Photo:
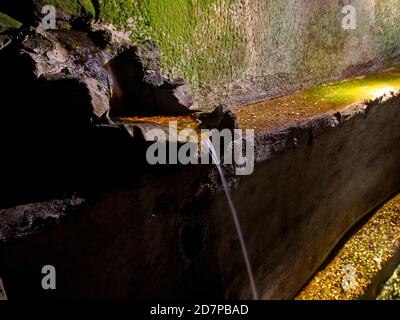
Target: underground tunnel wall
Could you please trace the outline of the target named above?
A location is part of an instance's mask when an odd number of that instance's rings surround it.
[[[187,78],[193,87],[196,98],[202,104],[222,103],[239,104],[282,93],[305,86],[319,84],[342,76],[400,64],[400,0],[385,1],[363,0],[344,1],[340,0],[325,1],[313,0],[226,0],[188,1],[184,0],[162,1],[100,1],[99,13],[103,20],[118,24],[132,31],[132,37],[137,39],[146,38],[154,40],[161,48],[163,71],[170,76]],[[355,7],[356,30],[344,30],[342,26],[343,15],[342,8],[349,3]],[[122,7],[122,13],[118,14],[117,6]],[[130,17],[129,24],[125,18]]]
[[[308,280],[324,262],[335,246],[352,226],[400,189],[400,172],[398,165],[400,158],[399,142],[400,136],[400,123],[397,116],[400,111],[400,96],[380,104],[378,101],[368,107],[364,105],[354,105],[346,108],[339,113],[333,113],[278,130],[272,133],[258,134],[256,152],[258,160],[254,174],[248,177],[244,177],[233,193],[237,209],[240,213],[244,231],[260,291],[260,297],[267,299],[290,299]],[[228,224],[223,222],[222,208],[226,205],[222,200],[211,215],[220,218],[215,224],[218,228],[217,234],[222,235],[217,246],[223,267],[232,266],[232,273],[227,272],[226,284],[233,297],[243,289],[243,283],[247,284],[245,274],[239,274],[229,262],[232,258],[230,244],[234,237],[233,233],[228,237]],[[240,297],[250,296],[249,291],[243,290]],[[240,255],[236,255],[237,265],[241,263]]]

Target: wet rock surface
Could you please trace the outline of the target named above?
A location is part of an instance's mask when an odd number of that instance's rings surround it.
[[[400,205],[400,196],[396,195],[363,219],[346,235],[327,261],[297,296],[296,300],[373,300],[378,296],[384,284],[396,268],[400,260]],[[389,294],[385,296],[389,298]]]
[[[147,101],[146,109],[140,109],[147,114],[192,114],[188,107],[193,103],[186,91],[188,85],[182,81],[173,82],[162,77],[159,71],[159,52],[154,46],[132,47],[128,39],[111,28],[99,25],[88,25],[80,29],[62,29],[45,31],[39,27],[27,27],[14,32],[0,52],[0,65],[2,72],[0,83],[2,90],[2,125],[0,129],[3,138],[0,145],[6,157],[4,161],[3,183],[1,189],[4,193],[0,203],[0,207],[12,207],[23,203],[36,202],[63,197],[65,193],[83,193],[85,197],[132,179],[150,168],[146,161],[146,133],[153,128],[166,129],[156,124],[136,123],[128,126],[114,123],[110,118],[110,96],[112,102],[119,97],[117,91],[112,89],[112,80],[104,65],[115,57],[127,54],[133,61],[125,60],[129,68],[121,70],[122,77],[127,73],[137,81],[124,88],[123,102],[130,99],[143,102],[147,98],[141,94],[149,89],[153,98]],[[131,110],[135,113],[136,103]]]
[[[237,118],[234,112],[224,105],[217,106],[212,112],[208,113],[203,113],[195,114],[195,117],[201,121],[200,129],[216,129],[220,130],[227,129],[238,129],[239,127],[237,122]]]
[[[160,64],[160,53],[156,46],[149,42],[142,47],[130,47],[118,55],[107,64],[107,69],[112,76],[114,93],[111,102],[112,112],[112,116],[132,116],[173,115],[177,116],[182,115],[187,115],[193,113],[193,99],[190,94],[188,83],[183,80],[170,80],[165,78],[161,75]]]
[[[3,160],[3,184],[1,188],[4,193],[0,206],[4,208],[28,202],[40,202],[46,199],[62,198],[64,193],[72,193],[85,188],[89,167],[85,162],[92,163],[92,170],[96,171],[96,161],[89,160],[99,156],[103,149],[99,146],[95,153],[91,154],[87,151],[97,144],[91,140],[98,140],[92,133],[96,124],[107,123],[107,115],[109,108],[107,86],[107,76],[102,67],[101,51],[94,46],[83,32],[59,30],[52,32],[45,32],[38,28],[29,27],[21,30],[13,36],[13,42],[0,51],[2,102],[3,111],[1,117],[3,125],[0,130],[2,136],[1,147],[6,156]]]

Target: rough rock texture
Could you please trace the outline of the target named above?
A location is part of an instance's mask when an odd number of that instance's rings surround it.
[[[296,300],[367,300],[376,299],[384,284],[397,267],[400,261],[400,195],[396,195],[363,219],[346,235],[324,264],[296,297]]]
[[[115,96],[111,89],[112,82],[104,64],[131,46],[128,40],[108,26],[87,26],[82,29],[62,29],[47,31],[33,27],[24,28],[12,35],[6,46],[0,50],[0,66],[2,73],[0,84],[2,91],[2,124],[0,131],[3,138],[0,143],[3,152],[9,156],[4,159],[4,168],[10,168],[2,172],[2,186],[3,196],[0,202],[0,207],[12,207],[22,203],[39,202],[50,199],[62,198],[67,194],[73,194],[77,192],[94,193],[103,188],[110,188],[114,182],[129,179],[127,171],[135,177],[146,166],[145,157],[145,135],[142,131],[148,130],[144,124],[137,124],[129,127],[112,123],[109,117],[109,98]],[[135,76],[135,71],[141,71],[134,68],[123,72],[133,74],[138,80],[137,85],[150,87],[157,99],[148,102],[147,107],[154,112],[162,113],[161,109],[174,110],[178,114],[183,113],[176,108],[192,113],[180,103],[190,103],[190,97],[185,95],[184,85],[172,83],[160,76],[160,85],[153,87],[150,83],[150,74],[145,77]],[[142,61],[147,68],[157,69],[159,58],[152,55],[158,49],[136,46],[134,50],[141,52]],[[120,148],[114,155],[115,148]],[[137,165],[141,170],[134,170]]]
[[[0,245],[0,271],[11,297],[63,297],[138,298],[209,297],[246,298],[250,296],[244,265],[223,193],[218,192],[218,180],[212,167],[149,167],[144,156],[147,145],[146,139],[131,139],[145,134],[147,126],[126,127],[109,123],[107,101],[111,94],[108,76],[102,64],[127,50],[109,50],[114,33],[106,30],[78,31],[76,25],[85,26],[87,14],[80,20],[83,1],[52,1],[62,12],[62,20],[73,30],[60,29],[45,33],[36,27],[22,30],[17,40],[0,50],[2,101],[2,125],[0,129],[2,158],[0,207],[4,216],[22,216],[21,236],[34,233],[15,241],[19,234],[5,230],[8,242]],[[399,187],[399,96],[367,105],[359,105],[271,131],[260,131],[256,138],[257,162],[255,174],[242,178],[233,191],[234,200],[239,212],[260,295],[264,298],[292,298],[324,260],[329,252],[349,227]],[[279,0],[253,4],[246,0],[233,7],[224,0],[217,5],[212,1],[187,8],[189,1],[145,1],[139,11],[148,14],[131,29],[141,30],[140,25],[153,26],[166,59],[162,68],[170,75],[187,75],[204,101],[226,100],[236,102],[279,93],[365,70],[372,71],[398,63],[398,2],[358,1],[364,15],[355,34],[345,33],[339,26],[342,1],[292,1],[288,7]],[[174,99],[175,106],[189,106],[183,83],[171,83],[162,78],[156,60],[140,62],[149,73],[140,74],[146,85]],[[85,206],[78,206],[72,215],[61,204],[62,222],[48,229],[36,229],[36,208],[40,206],[39,220],[56,202],[49,200],[70,198],[75,194],[88,200]],[[98,1],[96,16],[106,21],[120,21],[125,25],[132,9],[137,14],[137,1]],[[57,292],[44,292],[40,286],[41,266],[51,263],[57,267],[58,287]],[[18,8],[9,1],[0,1],[0,9],[26,23],[32,19],[28,7]],[[235,124],[230,113],[218,108],[213,115],[203,117],[206,127],[221,126],[221,121],[214,115],[229,116],[229,127]],[[121,104],[122,113],[131,106],[130,88],[122,82]],[[28,2],[39,9],[42,2]],[[57,204],[54,215],[59,216]]]
[[[186,0],[150,0],[145,2],[138,0],[119,0],[115,1],[99,0],[99,18],[129,31],[134,39],[151,39],[159,45],[163,57],[162,66],[163,72],[169,77],[181,76],[190,80],[197,101],[203,104],[241,104],[334,80],[349,74],[361,73],[368,70],[399,65],[400,55],[393,53],[399,45],[400,11],[400,0],[383,1],[379,0],[351,0],[356,10],[356,30],[346,30],[342,29],[342,8],[350,2],[341,0],[322,1],[318,0],[273,0],[269,1],[251,0],[208,0],[195,2]]]

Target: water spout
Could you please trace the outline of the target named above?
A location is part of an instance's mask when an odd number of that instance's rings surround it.
[[[239,240],[249,279],[253,299],[258,301],[258,295],[251,266],[250,261],[244,239],[237,213],[236,209],[233,202],[229,187],[224,174],[222,167],[215,150],[213,145],[210,139],[203,139],[202,143],[210,154],[218,170],[223,186],[228,202],[234,223]]]

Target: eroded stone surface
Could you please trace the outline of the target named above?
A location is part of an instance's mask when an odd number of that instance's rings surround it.
[[[180,80],[172,81],[165,78],[161,75],[160,64],[160,54],[158,49],[155,45],[150,43],[146,46],[140,47],[131,47],[118,55],[107,64],[107,68],[113,80],[113,96],[111,101],[112,111],[112,116],[146,116],[163,115],[168,116],[173,115],[177,116],[184,115],[192,114],[193,99],[189,92],[189,86],[186,81]]]
[[[46,261],[52,260],[59,266],[58,275],[63,290],[56,290],[59,297],[167,298],[197,297],[234,298],[250,298],[250,292],[242,256],[225,197],[218,187],[219,180],[211,166],[190,166],[186,167],[153,167],[151,172],[142,171],[140,177],[130,181],[125,188],[107,192],[79,210],[64,223],[14,244],[3,245],[0,260],[6,278],[13,284],[10,288],[9,296],[46,295],[41,289],[38,293],[31,279],[36,269]],[[341,238],[358,220],[378,206],[387,196],[399,188],[400,180],[398,168],[400,151],[397,147],[399,139],[399,95],[384,101],[377,100],[367,107],[361,104],[341,110],[342,122],[335,115],[324,114],[301,125],[257,134],[258,157],[254,174],[237,180],[230,179],[233,198],[237,208],[260,296],[265,299],[291,299],[322,264]],[[120,132],[118,128],[102,128],[107,134]],[[122,149],[114,147],[122,156]],[[41,249],[44,244],[47,249],[44,253]]]

